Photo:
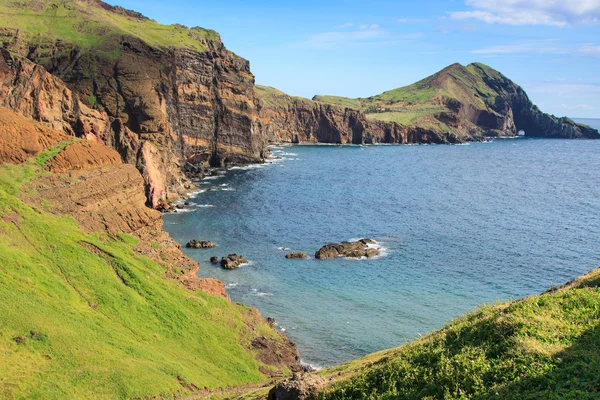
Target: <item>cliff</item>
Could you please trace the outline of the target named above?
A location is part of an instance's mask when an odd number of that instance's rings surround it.
[[[143,398],[192,394],[204,389],[261,382],[271,376],[280,376],[286,371],[300,369],[296,347],[264,320],[256,310],[230,302],[221,281],[195,277],[199,265],[183,255],[179,246],[163,231],[161,214],[145,205],[144,180],[134,165],[124,164],[116,151],[99,143],[75,138],[4,108],[0,107],[0,241],[2,259],[0,286],[0,363],[2,367],[1,398],[100,398]]]
[[[480,63],[465,66],[454,64],[435,74],[409,86],[389,91],[382,94],[364,99],[354,99],[332,96],[316,96],[311,100],[289,96],[273,88],[257,86],[257,91],[263,101],[262,122],[269,139],[274,141],[320,143],[454,143],[483,140],[487,137],[506,136],[517,136],[521,130],[527,136],[562,138],[600,138],[598,131],[584,125],[578,124],[567,118],[558,118],[540,111],[531,101],[523,89],[500,73]]]
[[[440,132],[424,127],[412,127],[393,122],[389,122],[369,119],[367,115],[359,110],[328,103],[290,96],[276,89],[257,85],[256,89],[263,102],[263,107],[261,113],[261,122],[268,141],[296,143],[370,144],[381,143],[399,144],[422,143],[458,143],[463,140],[453,132]],[[470,140],[480,140],[484,137],[471,136]]]
[[[79,137],[88,137],[113,147],[125,162],[135,165],[143,174],[148,201],[153,207],[178,197],[188,186],[184,173],[186,168],[196,169],[205,165],[220,166],[257,162],[264,160],[266,141],[258,123],[260,102],[253,89],[254,81],[248,62],[226,49],[216,32],[198,28],[190,29],[179,25],[163,26],[134,12],[95,0],[73,0],[62,2],[42,1],[0,2],[0,34],[4,47],[0,67],[5,88],[2,105],[68,132]],[[20,106],[23,97],[35,96],[29,111]]]

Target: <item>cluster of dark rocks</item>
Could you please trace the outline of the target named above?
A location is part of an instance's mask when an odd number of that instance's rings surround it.
[[[371,246],[376,244],[375,240],[364,238],[359,240],[350,242],[346,241],[339,243],[331,243],[324,246],[315,253],[315,259],[328,259],[340,257],[357,258],[371,258],[379,255],[381,251],[379,248]],[[284,256],[288,259],[307,259],[309,258],[307,254],[303,252],[293,252]]]
[[[186,244],[186,248],[197,249],[204,249],[213,248],[217,246],[217,243],[209,241],[199,240],[191,240]]]
[[[220,262],[221,267],[225,269],[231,270],[239,268],[242,264],[247,264],[248,262],[243,256],[236,254],[231,254],[226,257],[223,257]],[[211,261],[212,262],[217,257],[213,257],[212,256]]]
[[[324,246],[315,253],[315,259],[327,259],[340,257],[357,258],[365,257],[370,258],[380,255],[380,249],[369,246],[377,243],[373,240],[367,238],[352,242],[345,241],[340,243],[331,243]]]

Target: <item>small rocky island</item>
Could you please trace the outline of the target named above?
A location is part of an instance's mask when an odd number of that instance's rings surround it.
[[[191,240],[186,244],[186,248],[198,249],[202,249],[213,248],[217,246],[217,243],[208,241],[198,240]]]
[[[381,249],[370,246],[376,244],[375,240],[365,238],[352,242],[345,241],[340,243],[331,243],[324,246],[315,253],[315,259],[328,259],[340,257],[357,258],[365,257],[370,258],[380,255]]]
[[[248,260],[246,260],[243,256],[236,254],[231,254],[226,257],[222,257],[220,264],[222,268],[229,270],[237,269],[238,268],[242,265],[244,264],[248,264]]]
[[[306,253],[302,252],[293,252],[288,254],[284,257],[287,259],[308,259],[308,255]]]

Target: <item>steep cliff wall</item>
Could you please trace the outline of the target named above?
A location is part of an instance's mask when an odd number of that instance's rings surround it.
[[[369,118],[361,111],[316,101],[290,96],[273,88],[261,86],[255,87],[263,102],[263,107],[261,111],[261,121],[263,129],[269,141],[277,142],[306,143],[372,144],[377,143],[399,144],[420,143],[459,143],[465,140],[480,140],[484,137],[473,135],[461,137],[452,132],[437,131],[424,127],[411,127],[392,122],[381,121]]]
[[[45,2],[1,3],[2,10],[16,17],[6,20],[0,34],[4,47],[0,69],[4,86],[3,105],[80,137],[91,136],[117,150],[124,161],[136,165],[144,177],[146,194],[151,205],[155,207],[162,202],[175,198],[187,188],[184,169],[201,165],[222,166],[263,161],[266,143],[258,119],[260,102],[253,89],[254,81],[248,62],[226,49],[217,33],[199,28],[189,29],[180,25],[162,26],[138,14],[94,0],[75,0],[64,4]],[[24,11],[41,17],[35,20],[40,27],[27,25],[20,18]],[[34,33],[36,28],[47,29],[47,34],[39,36]],[[53,11],[57,17],[49,17]]]
[[[540,111],[531,101],[523,89],[497,71],[480,63],[465,66],[454,64],[431,76],[410,86],[396,89],[365,99],[354,99],[332,96],[316,96],[311,100],[289,96],[273,88],[257,86],[257,91],[263,101],[262,122],[269,139],[274,141],[320,143],[455,143],[483,140],[487,137],[506,136],[515,136],[522,130],[527,136],[566,138],[600,138],[598,131],[576,123],[567,118],[558,118]]]

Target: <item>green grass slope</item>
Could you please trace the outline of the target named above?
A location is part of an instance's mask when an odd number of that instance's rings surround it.
[[[321,372],[324,376],[336,378],[340,374],[344,377],[320,395],[323,399],[599,399],[600,393],[600,269],[562,287],[540,295],[509,303],[485,306],[451,323],[443,329],[399,348],[378,353],[356,361]]]
[[[252,353],[245,349],[251,339],[247,325],[248,308],[199,292],[189,292],[163,277],[166,270],[155,262],[134,252],[135,238],[125,235],[115,238],[102,234],[87,234],[81,231],[74,218],[53,216],[42,209],[34,208],[20,200],[18,194],[36,195],[26,185],[42,172],[43,163],[58,151],[54,148],[20,166],[0,165],[0,399],[99,399],[138,398],[187,392],[195,387],[221,387],[259,381],[264,378]],[[255,333],[269,337],[279,337],[265,324],[259,324]]]
[[[326,103],[359,110],[367,114],[368,118],[390,122],[394,122],[409,126],[418,126],[447,131],[451,129],[433,118],[436,114],[450,111],[446,105],[446,99],[454,99],[463,104],[470,104],[479,109],[488,110],[493,113],[493,105],[496,100],[498,93],[486,83],[486,79],[505,79],[500,73],[481,63],[474,63],[466,66],[458,64],[452,64],[439,72],[411,85],[391,90],[378,95],[367,98],[354,99],[332,96],[315,95],[314,100]]]
[[[189,29],[180,25],[163,25],[137,14],[127,12],[120,8],[112,8],[106,4],[95,0],[26,0],[17,2],[10,0],[0,0],[0,27],[20,29],[21,38],[28,44],[39,43],[53,43],[58,39],[85,49],[93,48],[108,38],[117,35],[135,36],[154,46],[163,46],[186,47],[201,51],[206,49],[203,41],[207,39],[220,39],[215,31],[198,28]]]

